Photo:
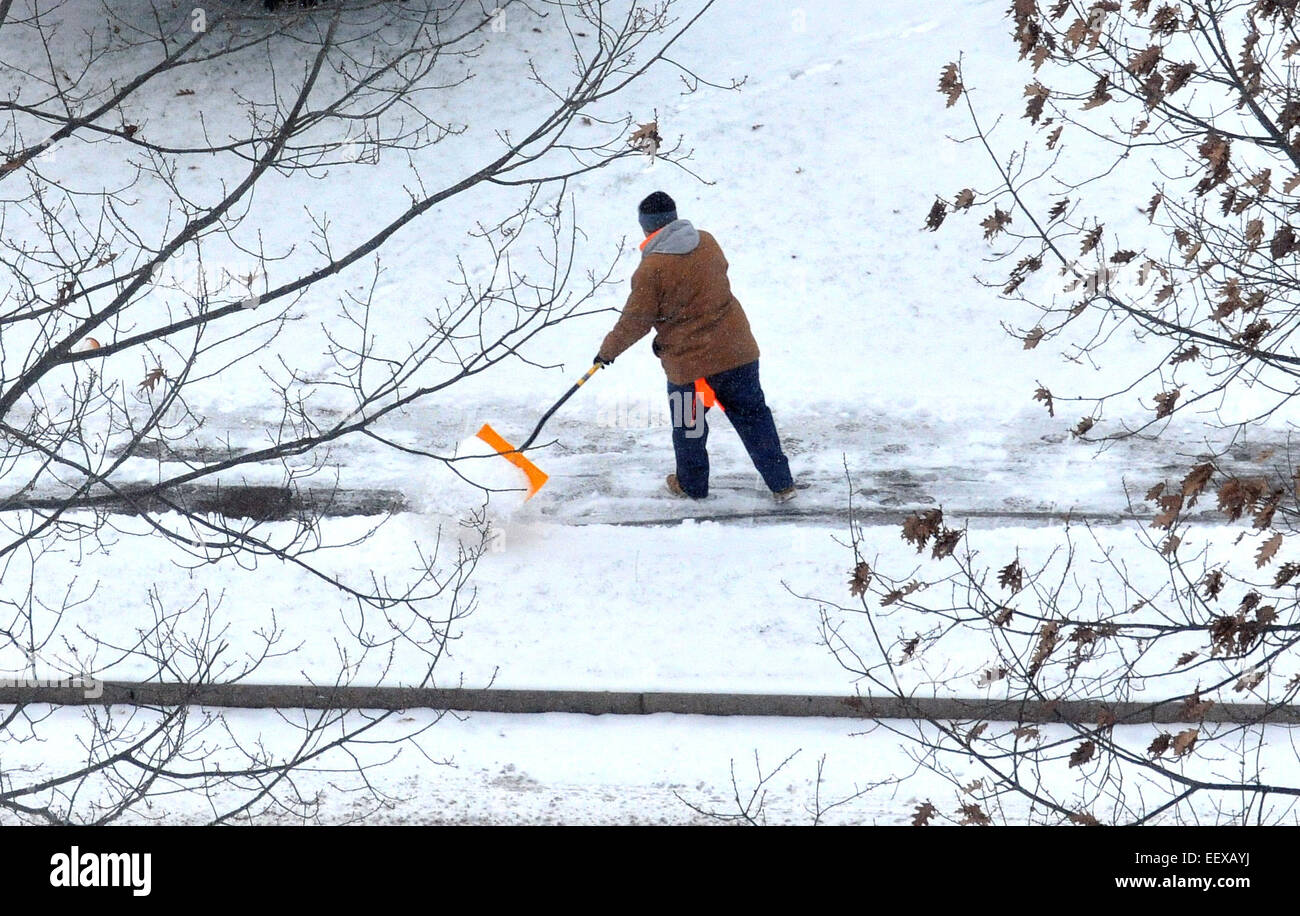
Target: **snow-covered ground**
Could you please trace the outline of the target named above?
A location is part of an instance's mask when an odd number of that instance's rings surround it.
[[[594,378],[549,426],[537,460],[553,479],[526,507],[494,516],[503,535],[475,570],[476,610],[454,624],[450,651],[435,670],[439,685],[849,694],[858,686],[823,644],[817,598],[847,598],[844,506],[895,512],[937,505],[971,524],[987,557],[1050,552],[1060,533],[1024,517],[1069,511],[1111,517],[1125,510],[1124,483],[1141,491],[1201,452],[1213,432],[1186,426],[1160,451],[1136,441],[1100,453],[1067,435],[1077,417],[1051,417],[1029,398],[1042,379],[1061,391],[1100,387],[1102,374],[1006,336],[996,294],[970,280],[986,251],[974,227],[932,235],[919,229],[935,194],[988,184],[988,164],[946,138],[969,128],[933,91],[939,69],[961,49],[983,97],[1017,108],[1023,75],[1012,67],[1004,1],[827,0],[793,9],[786,2],[722,0],[676,52],[713,80],[747,76],[742,91],[683,94],[675,72],[656,74],[636,92],[637,117],[657,111],[664,136],[683,136],[705,185],[662,163],[639,161],[585,175],[571,187],[584,236],[576,260],[595,267],[635,233],[635,203],[657,187],[674,194],[681,214],[717,235],[761,347],[765,387],[797,474],[809,482],[788,523],[772,524],[766,498],[724,419],[711,439],[718,488],[704,512],[658,495],[671,461],[661,369],[644,342]],[[765,770],[801,749],[768,797],[772,821],[806,822],[816,759],[825,753],[831,798],[913,770],[894,736],[854,737],[864,723],[652,717],[632,720],[477,715],[439,723],[425,749],[457,759],[450,769],[411,753],[393,765],[385,784],[408,801],[388,812],[354,811],[330,798],[323,817],[427,822],[682,822],[696,817],[679,797],[711,809],[732,809],[729,763],[751,785],[756,751]],[[287,652],[265,661],[253,679],[264,683],[332,679],[353,618],[347,597],[282,563],[186,565],[174,551],[123,537],[99,553],[45,560],[41,574],[58,590],[75,576],[77,603],[63,621],[74,650],[88,646],[77,627],[111,643],[128,637],[150,613],[151,592],[181,607],[207,595],[236,649],[249,652],[273,614]],[[612,311],[573,322],[529,346],[529,363],[510,363],[392,419],[386,430],[406,445],[446,450],[486,421],[511,438],[526,433],[541,410],[587,367],[627,288],[623,284],[603,303]],[[445,468],[364,443],[334,449],[327,476],[345,487],[393,487],[407,495],[410,510],[389,520],[366,542],[315,556],[326,567],[396,578],[479,503]],[[513,201],[497,190],[457,199],[433,224],[415,223],[384,247],[374,303],[380,342],[400,349],[408,319],[435,309],[459,254],[480,271],[462,227],[504,212]],[[239,370],[195,387],[195,405],[212,418],[189,445],[262,445],[275,408],[260,373]],[[373,217],[407,205],[401,164],[350,167],[348,183],[324,184],[311,206],[329,214],[340,239],[360,235]],[[335,295],[370,287],[365,268],[314,289],[273,351],[307,376],[327,373],[322,337],[336,317]],[[473,99],[473,130],[437,150],[426,166],[475,162],[492,127],[528,120],[530,96],[489,83],[450,93],[448,107]],[[919,801],[952,789],[923,773],[900,788],[883,785],[829,819],[902,824]],[[196,106],[219,118],[221,99],[163,86],[129,115],[161,140]],[[291,186],[269,185],[248,225],[271,239],[294,238],[304,218]],[[917,659],[912,687],[961,672],[964,696],[998,695],[973,683],[988,659],[975,644],[969,654]],[[522,29],[493,36],[478,64],[484,78],[526,50],[546,61],[549,37]],[[893,524],[866,528],[869,553],[896,569],[917,562]],[[325,540],[347,545],[375,519],[327,520]],[[1280,429],[1233,452],[1241,463],[1265,461]],[[422,657],[399,654],[386,683],[420,678]],[[123,466],[123,480],[146,481],[170,469],[139,458]],[[135,385],[140,368],[128,359],[107,359],[99,371]],[[342,416],[352,407],[324,388],[313,395],[323,418]],[[98,670],[99,677],[130,680],[153,673],[127,661]],[[97,150],[60,151],[60,167],[85,173]],[[229,712],[249,729],[276,728],[271,715]],[[927,620],[892,617],[897,638],[927,629]],[[1133,540],[1130,528],[1099,529],[1101,546]],[[278,467],[238,472],[248,482],[278,483]],[[288,272],[312,261],[304,245],[273,269]],[[378,658],[354,671],[358,684],[379,678]],[[631,274],[634,248],[617,265],[620,280]],[[176,801],[175,818],[203,816]],[[1158,582],[1161,565],[1133,572]]]
[[[770,524],[763,518],[636,526],[509,523],[497,548],[483,555],[450,623],[447,650],[434,672],[436,686],[632,691],[697,691],[834,695],[872,690],[840,665],[825,643],[823,610],[840,636],[863,651],[872,643],[870,631],[847,593],[853,553],[844,546],[848,528],[803,524]],[[415,620],[406,610],[361,613],[350,595],[275,558],[265,559],[234,577],[220,565],[203,565],[175,548],[136,555],[140,522],[120,519],[120,541],[63,568],[47,562],[42,573],[60,586],[76,576],[48,665],[60,658],[66,669],[48,677],[85,673],[107,680],[132,681],[158,676],[150,659],[94,649],[92,637],[113,646],[127,645],[158,608],[187,609],[168,626],[197,638],[219,621],[246,656],[261,655],[261,633],[277,632],[274,649],[245,680],[255,684],[333,683],[340,666],[340,646],[352,646],[363,631],[381,647],[365,655],[351,654],[350,683],[420,684],[427,657],[414,645],[386,642]],[[1138,601],[1168,589],[1171,575],[1162,557],[1141,544],[1142,531],[1132,523],[1073,528],[1073,566],[1067,575],[1059,527],[976,522],[967,530],[967,543],[981,561],[996,569],[1018,556],[1025,569],[1041,570],[1044,583],[1062,581],[1062,606],[1097,601],[1098,624]],[[405,512],[381,524],[367,517],[329,520],[320,527],[325,544],[362,544],[325,550],[314,557],[319,568],[360,589],[371,579],[401,583],[434,539],[428,516]],[[1006,682],[979,684],[980,673],[1000,661],[988,639],[948,640],[897,667],[904,689],[924,695],[1006,699]],[[905,542],[894,525],[863,528],[862,550],[874,568],[924,578],[949,570]],[[1201,667],[1168,674],[1180,653],[1205,648],[1192,635],[1143,654],[1138,670],[1160,675],[1149,690],[1189,692],[1210,679]],[[1242,563],[1258,547],[1229,528],[1208,528],[1187,534],[1181,552]],[[878,609],[876,623],[896,660],[905,641],[938,627],[938,619],[903,609]],[[1165,610],[1148,610],[1126,621],[1169,622]],[[4,659],[10,671],[22,672],[26,659],[11,649]],[[1206,697],[1229,702],[1256,698],[1227,690]],[[438,600],[424,609],[436,619],[452,605]],[[291,529],[279,522],[262,532],[273,540]],[[240,671],[248,659],[227,653],[223,660]],[[1126,581],[1107,562],[1119,556]],[[457,533],[443,530],[445,552]],[[1280,668],[1273,676],[1285,681],[1292,672]],[[69,667],[75,657],[88,668]]]
[[[927,737],[927,729],[903,722],[883,724],[832,719],[775,719],[758,717],[519,715],[476,714],[464,717],[446,716],[404,746],[373,742],[317,759],[294,774],[296,792],[313,804],[306,818],[288,806],[257,816],[258,823],[399,824],[712,824],[737,822],[743,812],[764,824],[908,825],[923,802],[936,807],[935,825],[962,821],[964,806],[981,797],[982,767],[950,756],[944,777],[917,765],[915,739]],[[1231,779],[1243,748],[1248,748],[1266,775],[1294,766],[1287,728],[1271,727],[1244,736],[1187,763],[1188,776]],[[64,708],[41,720],[46,739],[8,748],[5,763],[17,773],[76,758],[90,732],[77,710]],[[1086,794],[1080,777],[1098,777],[1099,763],[1073,771],[1062,754],[1036,774],[1063,802],[1078,804],[1105,822],[1131,814],[1121,801]],[[197,793],[176,792],[128,813],[120,823],[205,823],[234,796],[219,790],[209,799]],[[294,735],[275,711],[194,709],[192,717],[222,716],[221,729],[242,740],[261,735],[271,750]],[[414,711],[393,717],[385,737],[429,728],[433,713]],[[997,808],[1011,824],[1030,819],[1030,801],[1012,794],[997,801]],[[1149,725],[1116,728],[1117,741],[1134,748],[1145,747],[1158,731]],[[210,740],[206,762],[211,766],[242,763],[244,759]],[[1283,797],[1267,803],[1266,819],[1294,819],[1293,802]],[[1142,792],[1163,791],[1141,771],[1132,773],[1129,805]],[[1233,808],[1206,802],[1195,807],[1203,822],[1214,822]],[[1043,741],[1070,740],[1064,726],[1041,726]],[[1189,823],[1186,811],[1162,816],[1157,823]],[[992,732],[1006,731],[1005,723],[990,723]],[[0,813],[0,826],[13,818]]]
[[[739,813],[734,796],[737,789],[746,801],[761,779],[777,771],[766,788],[763,820],[772,823],[811,823],[814,818],[818,759],[826,755],[821,793],[823,804],[888,781],[904,758],[896,749],[861,768],[861,739],[850,732],[871,727],[865,722],[854,728],[829,720],[787,720],[659,715],[633,718],[561,715],[513,716],[481,714],[459,718],[446,717],[412,747],[368,775],[388,800],[382,803],[357,790],[352,761],[330,756],[297,779],[307,798],[320,791],[319,823],[484,824],[641,824],[709,822],[710,818],[691,810],[691,805],[726,816]],[[918,803],[910,793],[929,791],[937,798],[952,791],[933,784],[913,787],[882,786],[825,818],[828,823],[903,823]],[[135,812],[127,821],[203,822],[212,815],[200,799],[179,795],[150,811]],[[50,761],[74,754],[80,716],[73,710],[62,710],[49,724],[53,738],[33,754]],[[235,734],[278,734],[276,713],[226,710],[224,715]],[[393,733],[427,724],[430,713],[413,712],[393,722]],[[393,747],[368,748],[358,748],[360,763],[391,758]],[[19,747],[9,757],[12,766],[20,764],[31,747]],[[293,824],[294,816],[283,812],[271,820]],[[894,743],[886,738],[871,743],[885,749]]]
[[[736,822],[743,811],[759,823],[905,825],[925,801],[936,807],[935,825],[961,821],[961,808],[978,796],[978,778],[987,774],[974,764],[950,758],[947,779],[917,766],[912,738],[926,732],[906,723],[879,724],[825,719],[722,718],[663,714],[643,717],[480,714],[445,718],[401,750],[389,744],[356,745],[348,756],[336,754],[318,759],[295,774],[296,791],[314,802],[307,823],[426,824],[702,824]],[[64,708],[42,722],[49,736],[39,744],[16,745],[5,756],[13,769],[74,758],[88,733],[78,711]],[[218,791],[211,799],[182,791],[128,813],[121,823],[205,823],[228,797]],[[270,711],[225,710],[223,728],[242,738],[262,734],[271,748],[292,732]],[[1290,749],[1283,729],[1271,728],[1257,753],[1264,772],[1289,765]],[[1196,761],[1191,773],[1231,778],[1231,752]],[[428,727],[433,714],[417,711],[395,717],[389,735]],[[1024,821],[1031,807],[1026,799],[1007,795],[998,806],[1010,822]],[[1152,727],[1117,728],[1118,740],[1140,748],[1156,734]],[[260,823],[302,823],[305,819],[286,807],[258,817]],[[1065,758],[1045,767],[1043,779],[1061,789]],[[212,748],[207,759],[212,766],[241,759]],[[1105,802],[1090,800],[1087,807],[1104,820],[1114,815]],[[1044,741],[1069,737],[1062,728],[1043,727]],[[1286,817],[1289,801],[1273,802],[1269,814]],[[219,711],[196,709],[191,715],[204,716]],[[370,792],[356,773],[363,767]],[[1134,785],[1147,782],[1139,772]],[[0,814],[0,826],[12,817]]]

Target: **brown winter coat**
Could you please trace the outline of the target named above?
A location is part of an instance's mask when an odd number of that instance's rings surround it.
[[[744,311],[731,291],[727,275],[728,263],[712,234],[695,230],[688,220],[676,220],[650,237],[643,246],[641,262],[631,280],[632,290],[620,318],[601,345],[600,357],[612,361],[654,328],[653,351],[659,357],[669,381],[681,385],[752,362],[760,355]]]

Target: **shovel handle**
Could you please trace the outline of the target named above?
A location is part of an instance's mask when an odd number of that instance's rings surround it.
[[[518,447],[517,451],[522,452],[529,448],[538,436],[546,423],[566,401],[598,371],[603,367],[604,363],[594,363],[588,371],[566,391],[542,417],[529,437]]]

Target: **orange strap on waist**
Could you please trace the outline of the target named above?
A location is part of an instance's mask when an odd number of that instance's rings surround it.
[[[718,401],[715,392],[707,382],[706,379],[701,377],[696,380],[695,385],[695,390],[698,398],[705,408],[709,408],[716,407],[721,410],[725,411],[725,407]]]

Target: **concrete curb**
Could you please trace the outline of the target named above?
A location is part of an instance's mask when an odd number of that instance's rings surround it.
[[[51,510],[67,507],[130,515],[170,511],[172,503],[190,512],[220,514],[228,518],[244,518],[262,521],[294,519],[303,516],[345,517],[359,515],[369,516],[407,510],[409,504],[402,492],[393,489],[308,487],[292,490],[283,486],[238,484],[194,484],[180,485],[158,491],[144,482],[120,486],[121,495],[101,493],[73,500],[58,494],[27,494],[0,498],[0,511]]]
[[[0,683],[0,705],[47,704],[67,706],[131,705],[149,707],[201,706],[258,709],[361,709],[394,710],[426,709],[517,714],[562,713],[597,715],[647,715],[661,713],[714,716],[969,720],[1028,723],[1063,722],[1095,724],[1103,712],[1110,712],[1120,724],[1171,724],[1191,721],[1180,704],[1108,703],[1097,701],[1021,702],[981,699],[668,692],[626,692],[494,689],[222,684],[209,685],[102,682],[47,684]],[[1216,703],[1196,722],[1300,724],[1300,706]]]
[[[67,507],[130,515],[171,510],[164,499],[188,511],[264,521],[276,521],[318,516],[328,518],[381,515],[411,510],[410,502],[400,490],[376,488],[303,488],[295,491],[280,486],[203,484],[175,486],[159,494],[143,483],[122,485],[123,495],[98,494],[71,501],[54,494],[28,494],[0,497],[0,512],[41,510],[46,511]],[[675,526],[688,521],[749,522],[756,524],[846,524],[847,508],[838,505],[776,506],[765,503],[756,507],[723,509],[704,507],[661,515],[630,517],[619,514],[569,518],[544,512],[538,522],[580,527],[593,526],[640,527]],[[1051,509],[957,508],[945,509],[947,518],[1000,525],[1033,526],[1057,525],[1067,521],[1110,526],[1152,519],[1154,513],[1110,510],[1086,511],[1062,511]],[[920,504],[909,507],[886,508],[861,505],[854,510],[855,521],[868,526],[900,526],[909,516],[929,505]],[[1212,510],[1183,515],[1190,521],[1218,521]]]

